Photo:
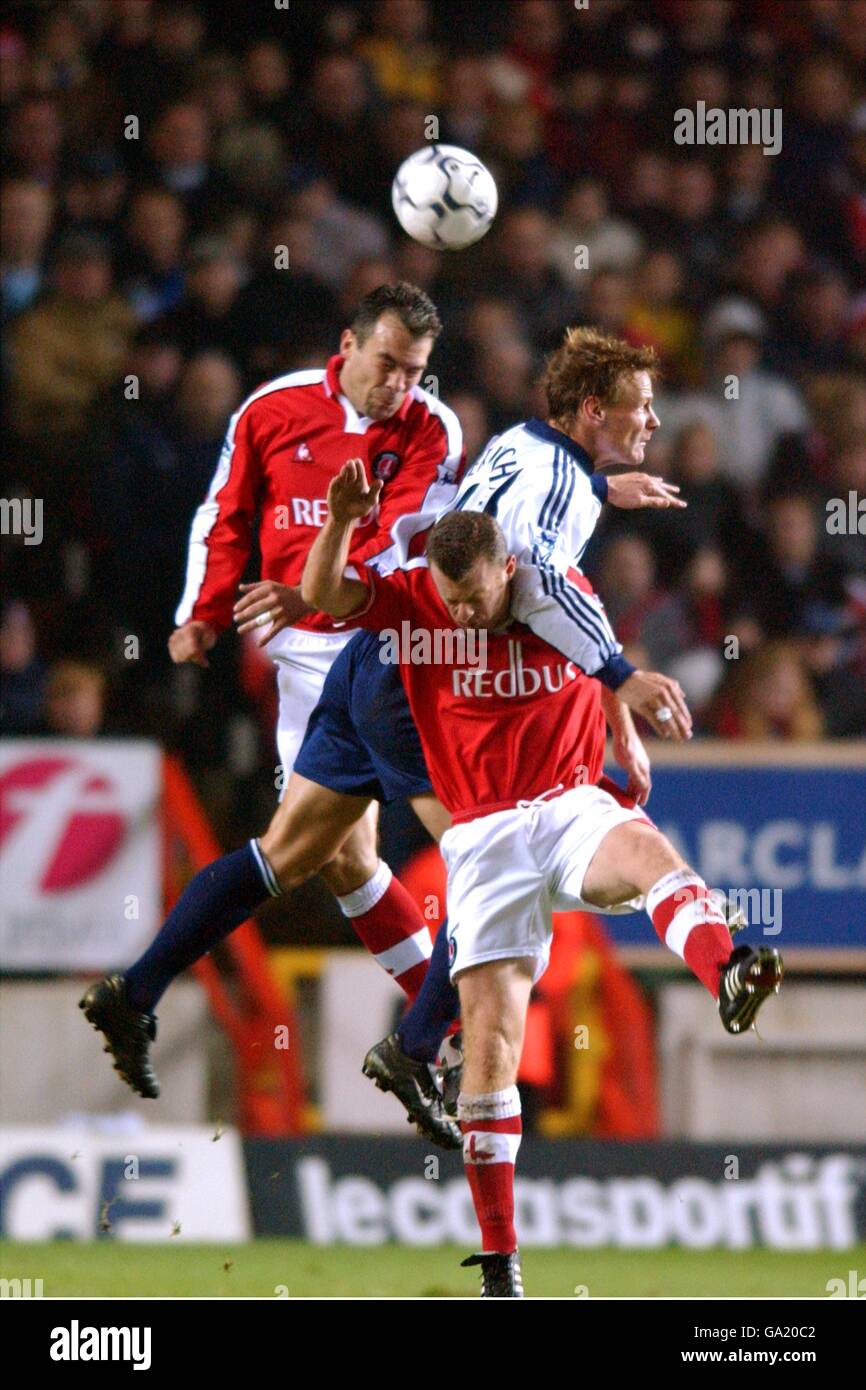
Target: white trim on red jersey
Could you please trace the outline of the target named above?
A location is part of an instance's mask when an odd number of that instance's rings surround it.
[[[441,420],[446,433],[446,456],[438,467],[436,479],[430,484],[418,510],[398,518],[391,528],[392,544],[378,554],[368,558],[365,563],[380,574],[388,574],[399,568],[406,568],[409,559],[411,542],[419,533],[427,531],[454,504],[457,494],[459,475],[463,457],[463,443],[462,428],[456,413],[435,395],[416,385],[409,390],[411,398],[425,405],[430,414]]]

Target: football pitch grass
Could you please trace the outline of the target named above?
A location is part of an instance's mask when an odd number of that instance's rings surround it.
[[[394,1245],[363,1248],[344,1246],[318,1247],[294,1240],[264,1238],[242,1245],[81,1243],[73,1242],[33,1243],[0,1242],[0,1278],[42,1280],[43,1297],[243,1297],[266,1298],[342,1297],[477,1297],[480,1286],[477,1271],[458,1267],[469,1250],[463,1247],[410,1248]],[[827,1280],[842,1279],[847,1287],[849,1271],[866,1269],[866,1245],[846,1250],[795,1251],[747,1250],[637,1250],[527,1249],[522,1256],[524,1282],[528,1297],[827,1297]]]

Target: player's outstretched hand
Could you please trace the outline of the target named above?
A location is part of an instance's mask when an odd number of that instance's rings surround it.
[[[640,714],[648,721],[659,736],[667,740],[684,741],[692,737],[692,719],[681,688],[678,682],[659,673],[635,670],[616,691],[617,696],[635,712]]]
[[[608,502],[621,509],[654,508],[685,508],[688,504],[677,496],[681,488],[658,476],[640,472],[630,472],[614,476],[608,477]]]
[[[186,623],[176,629],[168,639],[168,648],[172,661],[177,664],[191,662],[205,668],[210,667],[206,654],[214,645],[217,639],[217,632],[206,622],[195,620]]]
[[[268,579],[251,583],[241,584],[239,588],[242,596],[234,606],[233,615],[239,634],[261,629],[261,634],[257,639],[257,645],[262,647],[279,632],[296,622],[301,616],[311,610],[301,597],[300,586],[288,586]]]
[[[383,483],[378,480],[369,486],[362,460],[357,458],[347,461],[340,472],[330,482],[327,498],[329,511],[334,520],[341,523],[362,518],[377,504]]]

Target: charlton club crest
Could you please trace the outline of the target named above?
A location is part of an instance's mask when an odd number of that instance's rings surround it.
[[[401,466],[401,460],[398,454],[392,451],[382,451],[375,456],[372,462],[373,478],[387,484],[396,474]]]

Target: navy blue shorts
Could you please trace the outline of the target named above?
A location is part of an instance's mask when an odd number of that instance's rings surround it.
[[[318,703],[311,716],[294,768],[301,776],[339,793],[387,802],[431,793],[432,789],[418,733],[412,717],[398,665],[379,661],[381,646],[378,632],[359,631],[345,646],[330,668]]]

